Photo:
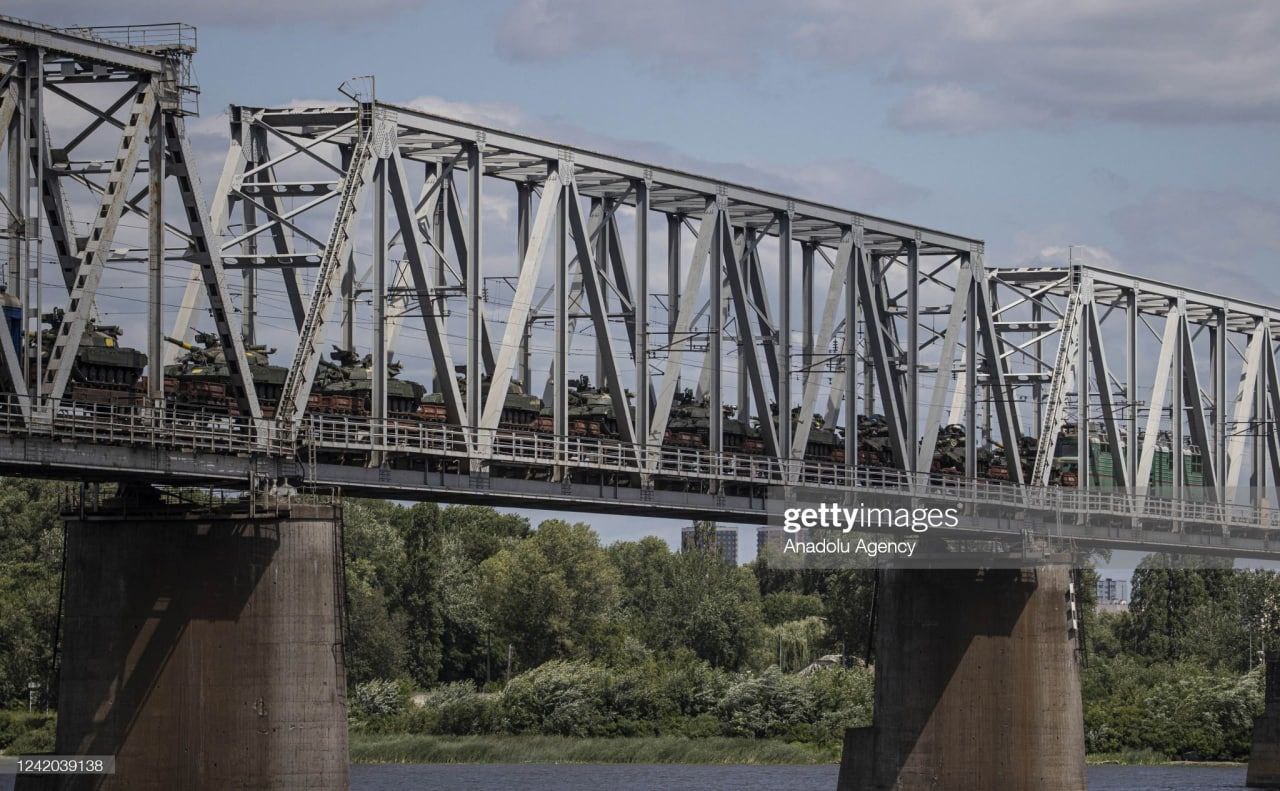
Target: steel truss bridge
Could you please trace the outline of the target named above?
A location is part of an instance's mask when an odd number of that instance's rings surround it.
[[[1272,423],[1280,413],[1272,307],[1090,266],[989,269],[979,240],[444,117],[350,92],[351,101],[316,107],[230,107],[230,148],[207,205],[186,123],[198,94],[189,76],[196,36],[187,26],[62,30],[0,17],[0,131],[4,134],[6,281],[22,333],[38,333],[41,311],[65,309],[46,361],[0,339],[8,396],[0,416],[0,467],[7,472],[68,478],[233,484],[285,479],[386,496],[764,522],[771,506],[799,487],[841,499],[961,502],[970,518],[956,534],[1017,537],[1028,529],[1096,545],[1275,556],[1280,444]],[[153,366],[176,359],[162,337],[214,332],[243,413],[219,415],[166,403],[162,375],[149,375],[139,404],[106,404],[73,398],[76,353],[90,328],[114,314],[143,316],[129,328]],[[327,345],[372,352],[372,414],[356,417],[309,412],[307,402]],[[445,422],[407,420],[386,412],[393,357],[440,395]],[[568,407],[576,376],[586,373],[607,393],[616,430],[606,438],[574,435]],[[685,388],[707,398],[708,447],[674,447],[663,442]],[[269,339],[282,350],[287,371],[277,403],[258,403],[246,348]],[[544,379],[550,431],[509,428],[501,418],[513,381],[530,390]],[[1069,422],[1079,427],[1077,487],[1050,486],[1058,435]],[[942,426],[964,427],[963,475],[930,472]],[[859,466],[859,415],[884,415],[885,464]],[[1019,448],[1026,441],[1035,454],[1007,453],[1008,481],[979,476],[979,445]],[[820,426],[843,426],[844,463],[805,459]],[[725,448],[726,433],[757,423],[762,452]],[[1106,470],[1090,471],[1089,439],[1110,449]]]

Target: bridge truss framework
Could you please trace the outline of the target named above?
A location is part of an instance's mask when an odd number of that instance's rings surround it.
[[[988,268],[981,241],[359,97],[355,102],[316,107],[230,107],[230,148],[208,207],[201,192],[185,123],[191,90],[184,78],[195,43],[180,27],[151,34],[60,30],[0,17],[0,124],[7,156],[7,286],[21,304],[23,331],[35,331],[43,306],[66,307],[47,364],[0,342],[13,395],[2,425],[17,442],[71,441],[298,460],[314,474],[319,453],[360,459],[353,486],[391,477],[396,456],[420,457],[425,475],[448,468],[492,488],[573,487],[586,470],[610,469],[645,502],[678,496],[653,490],[669,477],[702,481],[694,494],[709,512],[747,491],[749,505],[770,485],[918,491],[938,483],[929,471],[943,425],[965,427],[965,474],[952,483],[996,499],[1081,515],[1098,506],[1124,529],[1160,519],[1224,541],[1269,527],[1280,469],[1280,441],[1272,427],[1280,411],[1273,308],[1094,267]],[[164,406],[162,376],[149,376],[149,406],[124,415],[84,409],[66,397],[75,357],[111,263],[146,263],[148,359],[172,362],[164,328],[180,338],[211,321],[249,414],[216,426],[196,426]],[[374,414],[358,421],[308,413],[308,399],[326,343],[373,349]],[[295,342],[279,405],[265,418],[250,381],[245,346],[260,340],[258,293],[270,281],[283,289]],[[390,362],[412,332],[425,341],[425,368],[446,409],[444,426],[407,426],[386,413]],[[571,435],[568,410],[573,372],[589,366],[611,400],[618,436],[589,444]],[[543,369],[554,426],[549,435],[505,431],[500,418],[513,379],[529,387]],[[707,394],[710,448],[674,451],[663,445],[682,388]],[[1060,429],[1071,420],[1080,427],[1077,492],[1047,489]],[[859,414],[883,414],[889,471],[858,468]],[[982,441],[1017,449],[1024,440],[1037,443],[1032,462],[1008,452],[1009,485],[977,480]],[[816,418],[843,427],[846,465],[805,462]],[[725,449],[726,421],[757,421],[765,452],[751,459]],[[77,159],[82,141],[118,128],[113,159]],[[45,106],[54,96],[89,115],[76,129],[49,119]],[[1089,436],[1114,449],[1106,482],[1090,474]],[[121,248],[117,227],[130,214],[146,221],[146,244]],[[189,269],[177,307],[166,311],[164,278],[185,263]],[[44,244],[50,244],[63,288],[40,292]],[[1172,456],[1172,480],[1157,493],[1148,483],[1159,453]],[[498,470],[548,468],[548,481],[503,482]],[[487,392],[474,375],[458,382],[457,366],[488,376]],[[72,204],[92,206],[89,222],[76,224]],[[577,338],[589,339],[589,352],[573,353]]]

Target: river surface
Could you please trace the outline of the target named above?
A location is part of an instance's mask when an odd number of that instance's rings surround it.
[[[597,791],[604,788],[614,791],[834,791],[837,772],[836,766],[570,765],[354,765],[351,771],[351,791]],[[1156,766],[1095,766],[1089,768],[1089,791],[1216,791],[1245,788],[1245,767]],[[0,774],[0,791],[12,791],[13,777]]]

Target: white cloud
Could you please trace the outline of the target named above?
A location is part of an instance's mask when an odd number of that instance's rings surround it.
[[[142,24],[178,20],[189,24],[242,28],[316,23],[346,27],[361,27],[378,22],[403,11],[426,5],[427,0],[363,0],[358,4],[337,0],[192,0],[117,0],[111,3],[93,4],[78,0],[12,0],[4,13],[57,26]]]
[[[1280,203],[1225,190],[1177,190],[1158,191],[1112,212],[1109,218],[1121,237],[1123,255],[1134,271],[1178,283],[1206,288],[1211,291],[1270,304],[1280,303],[1280,292],[1271,275],[1280,256]]]
[[[806,0],[785,4],[764,0],[635,3],[621,0],[518,0],[498,26],[498,50],[517,60],[553,60],[593,51],[625,54],[650,66],[691,75],[707,69],[734,74],[759,67],[765,58],[807,63],[819,69],[860,69],[906,87],[909,93],[891,116],[902,128],[966,132],[1007,125],[1039,125],[1085,117],[1159,123],[1280,122],[1280,49],[1273,45],[1280,31],[1280,4],[1227,0],[1207,5],[1199,0],[905,0],[894,3],[839,0]]]

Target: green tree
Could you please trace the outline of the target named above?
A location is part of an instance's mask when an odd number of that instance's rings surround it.
[[[594,531],[586,524],[547,520],[529,537],[485,560],[479,567],[483,603],[491,614],[495,633],[512,645],[521,667],[531,667],[556,657],[581,658],[600,655],[616,635],[611,620],[616,614],[618,601],[618,575],[601,546]]]
[[[754,576],[749,569],[724,563],[715,555],[694,551],[673,556],[671,578],[664,609],[670,625],[667,648],[686,647],[714,667],[737,669],[747,662],[759,636],[762,622],[759,593]]]
[[[444,609],[441,580],[443,566],[440,510],[433,504],[417,504],[410,511],[403,530],[404,558],[399,591],[399,602],[405,616],[405,638],[407,665],[410,677],[419,685],[425,687],[434,685],[440,676],[443,655]]]
[[[62,526],[59,514],[59,500],[65,485],[58,483],[9,478],[0,480],[0,706],[25,706],[28,699],[27,683],[32,680],[53,685],[51,673],[57,614],[62,553]]]
[[[398,586],[397,576],[404,565],[404,544],[401,538],[406,511],[389,502],[372,500],[349,500],[344,503],[343,526],[347,616],[346,661],[350,686],[376,678],[399,678],[406,674],[405,618],[395,600]]]
[[[491,615],[481,598],[480,564],[503,549],[514,546],[531,533],[528,519],[517,515],[501,514],[491,508],[475,506],[449,507],[441,512],[441,602],[443,619],[441,679],[445,681],[488,680],[494,676],[492,663],[505,654],[505,648],[494,642]]]

